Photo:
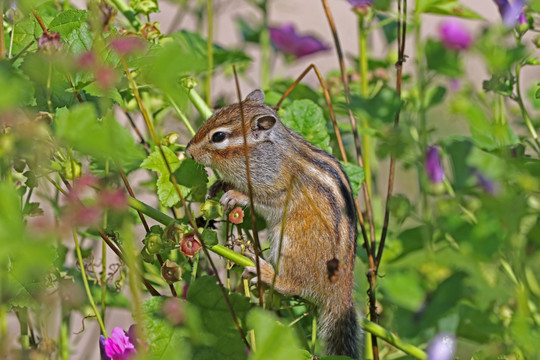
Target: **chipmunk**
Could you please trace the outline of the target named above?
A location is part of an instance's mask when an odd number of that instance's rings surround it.
[[[260,257],[260,280],[282,294],[300,296],[314,303],[318,307],[320,321],[319,332],[324,341],[327,353],[333,355],[346,355],[355,359],[359,358],[361,333],[353,300],[353,273],[357,232],[355,203],[347,176],[336,158],[311,144],[295,132],[286,127],[272,108],[264,104],[264,93],[260,90],[255,90],[248,95],[242,104],[249,155],[249,162],[254,208],[267,222],[270,245],[269,263]],[[186,155],[200,163],[217,169],[224,179],[212,185],[209,191],[210,196],[215,196],[222,188],[226,191],[220,201],[227,210],[237,205],[244,206],[249,205],[247,176],[240,104],[233,104],[218,111],[204,123],[185,149]],[[273,266],[279,259],[279,268],[276,272]],[[254,267],[245,269],[252,273],[257,273]],[[282,223],[285,218],[285,223],[282,237]],[[287,194],[291,186],[289,200]]]

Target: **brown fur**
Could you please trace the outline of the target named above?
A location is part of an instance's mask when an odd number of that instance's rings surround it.
[[[285,127],[271,108],[263,104],[263,92],[255,91],[249,95],[242,104],[246,127],[255,210],[266,218],[271,246],[270,262],[274,264],[280,258],[274,285],[276,290],[287,295],[299,295],[313,302],[320,309],[320,333],[325,340],[327,353],[358,358],[360,335],[352,293],[354,283],[353,274],[357,233],[356,222],[356,211],[349,182],[339,162],[331,155],[313,146],[296,133]],[[248,191],[240,109],[239,104],[233,104],[218,111],[203,124],[186,149],[187,154],[203,164],[216,168],[233,189],[225,195],[236,197],[240,205],[245,205]],[[275,274],[274,267],[266,261],[261,261],[261,280],[268,285],[273,283]],[[211,138],[218,128],[227,132],[227,139],[219,143],[213,143]],[[287,212],[282,251],[278,254],[282,223],[285,208]],[[285,204],[287,191],[292,182],[293,187],[289,204]]]

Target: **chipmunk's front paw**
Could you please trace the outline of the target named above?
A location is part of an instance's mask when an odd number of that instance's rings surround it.
[[[237,206],[245,206],[248,204],[249,200],[248,196],[238,191],[234,190],[229,190],[221,197],[220,202],[226,211],[231,209]]]
[[[270,263],[259,257],[260,277],[261,281],[267,285],[271,285],[274,279],[275,272],[273,267]],[[251,284],[256,284],[258,281],[256,265],[252,267],[244,267],[243,277],[247,278],[254,276],[251,280]],[[254,256],[248,256],[255,262],[256,261]]]

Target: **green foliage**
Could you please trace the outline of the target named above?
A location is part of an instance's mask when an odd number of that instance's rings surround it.
[[[71,109],[61,108],[57,110],[55,126],[55,135],[67,145],[84,154],[89,155],[98,159],[106,159],[110,158],[118,162],[127,169],[133,169],[143,159],[143,154],[140,148],[136,144],[130,133],[114,119],[111,113],[99,120],[95,109],[93,105],[87,103],[72,107]],[[91,134],[94,136],[87,136]]]
[[[314,145],[326,151],[331,152],[329,145],[330,139],[326,126],[326,122],[321,108],[310,100],[296,100],[284,109],[281,118],[284,124],[291,129],[297,132]]]
[[[153,152],[141,163],[140,167],[157,172],[158,179],[156,183],[159,200],[162,205],[168,207],[173,206],[180,201],[180,199],[174,185],[170,179],[171,171],[173,174],[180,167],[181,163],[176,154],[167,147],[161,146],[162,154],[160,148],[156,146]],[[178,185],[183,197],[186,197],[188,193],[188,189],[184,186]],[[166,160],[164,160],[163,155],[164,155]]]
[[[306,355],[300,349],[298,342],[291,328],[279,323],[277,316],[259,309],[254,309],[248,314],[247,321],[248,328],[255,330],[255,340],[257,351],[249,359],[256,360],[286,359],[297,360],[309,359],[311,357]]]

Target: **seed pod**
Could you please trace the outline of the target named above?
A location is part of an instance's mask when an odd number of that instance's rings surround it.
[[[171,245],[175,246],[179,245],[183,237],[183,235],[187,229],[187,226],[178,222],[173,222],[167,226],[164,231],[162,237],[164,242],[166,242]]]
[[[143,261],[147,262],[148,263],[153,263],[154,259],[154,255],[149,252],[147,247],[145,245],[141,251],[140,255]]]
[[[173,283],[181,280],[181,267],[176,263],[167,259],[164,263],[161,269],[161,274],[163,278],[167,283],[171,284]]]

